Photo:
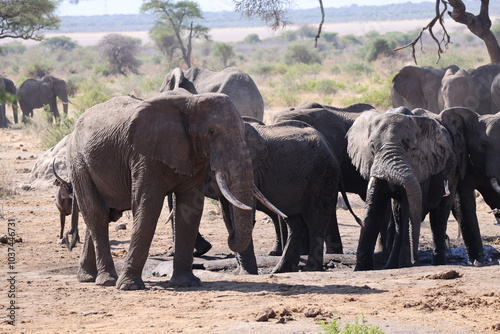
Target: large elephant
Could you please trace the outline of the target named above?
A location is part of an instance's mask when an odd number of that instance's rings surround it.
[[[458,184],[457,193],[457,200],[454,205],[453,212],[460,226],[470,263],[481,263],[486,261],[483,250],[483,246],[476,211],[476,201],[475,190],[479,191],[487,204],[493,209],[500,209],[500,187],[498,183],[500,179],[500,113],[484,115],[479,115],[473,111],[466,108],[452,108],[442,112],[440,116],[446,126],[457,131],[465,133],[466,153],[464,165],[466,169],[464,179]],[[500,223],[500,213],[495,213],[497,222]]]
[[[40,80],[28,79],[22,83],[18,89],[18,98],[21,109],[25,117],[33,117],[33,109],[41,108],[45,105],[49,105],[50,111],[56,119],[60,117],[57,105],[57,97],[63,103],[63,111],[66,115],[68,112],[68,91],[66,82],[62,79],[47,75]]]
[[[7,96],[3,96],[4,93],[7,93],[11,95],[10,97],[15,99],[10,103],[12,107],[14,120],[17,125],[18,121],[18,108],[17,104],[16,95],[17,90],[15,85],[13,81],[9,79],[4,77],[0,77],[0,97],[6,99],[7,99]],[[0,128],[6,128],[9,122],[6,116],[6,103],[1,101],[0,102]]]
[[[167,74],[160,88],[160,92],[164,92],[173,90],[177,88],[183,88],[193,94],[213,92],[222,93],[229,96],[241,115],[255,118],[262,121],[264,112],[264,102],[260,92],[252,78],[247,74],[240,70],[234,67],[228,67],[221,71],[214,71],[202,68],[192,67],[185,71],[179,68],[175,68],[174,70]]]
[[[438,105],[438,97],[443,77],[448,70],[453,74],[460,69],[457,65],[452,65],[445,68],[438,69],[429,67],[405,66],[393,77],[391,88],[391,98],[393,107],[397,107],[404,106],[411,110],[417,108],[422,108],[437,114],[441,111]]]
[[[343,183],[345,187],[345,191],[358,194],[364,200],[366,196],[367,182],[359,173],[352,164],[347,153],[347,141],[346,136],[347,132],[355,120],[363,111],[375,109],[371,105],[363,103],[357,103],[341,108],[323,105],[313,102],[306,102],[294,108],[289,108],[275,113],[271,121],[275,123],[291,120],[301,121],[311,125],[322,134],[330,146],[335,155],[339,160],[341,166]],[[343,253],[342,243],[339,235],[335,235],[336,229],[327,233],[326,250],[327,253]],[[338,225],[336,222],[332,222],[332,228]]]
[[[244,251],[250,243],[254,218],[251,208],[253,197],[253,176],[251,158],[244,140],[244,123],[229,98],[222,94],[202,94],[194,96],[163,96],[144,101],[128,97],[118,97],[90,108],[78,120],[68,146],[68,157],[75,198],[87,228],[77,277],[80,282],[95,282],[101,285],[116,285],[120,289],[143,289],[142,272],[165,197],[174,192],[176,196],[176,249],[170,286],[199,286],[201,281],[192,273],[193,250],[204,203],[203,184],[206,167],[215,172],[217,181],[224,194],[235,207],[230,207],[234,225],[230,227],[228,242],[230,249],[236,252]],[[110,221],[115,221],[128,209],[132,210],[134,221],[128,253],[121,274],[117,277],[110,251],[108,225]]]
[[[399,108],[383,114],[367,111],[357,118],[347,134],[349,155],[362,176],[369,181],[367,192],[366,209],[357,250],[356,270],[374,270],[374,250],[377,236],[388,208],[393,201],[393,213],[396,223],[396,234],[389,259],[386,264],[386,269],[416,264],[418,258],[417,254],[420,225],[426,214],[430,212],[430,220],[434,241],[433,264],[444,264],[446,258],[445,245],[446,224],[453,202],[455,189],[460,178],[458,157],[464,157],[464,150],[445,127],[438,121],[437,116],[420,109],[411,112],[405,108]]]
[[[277,235],[285,235],[286,242],[283,246],[283,255],[272,272],[284,272],[297,271],[299,267],[301,240],[303,235],[308,235],[308,258],[302,270],[323,270],[323,251],[325,239],[330,221],[335,221],[336,234],[339,234],[335,218],[337,197],[341,175],[340,164],[322,135],[310,125],[297,121],[288,121],[271,125],[265,125],[259,121],[243,117],[246,123],[245,139],[252,158],[254,182],[265,197],[287,216],[285,221],[289,231],[281,231],[276,212],[257,202],[256,209],[269,215],[274,221]],[[245,273],[258,273],[252,244],[250,248],[237,255],[239,270]],[[224,212],[223,216],[227,224],[231,226],[227,200],[221,196],[211,177],[207,183],[206,196],[219,198]]]

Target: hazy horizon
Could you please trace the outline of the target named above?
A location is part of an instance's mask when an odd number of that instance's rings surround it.
[[[62,1],[57,10],[58,15],[63,16],[86,16],[103,15],[126,14],[140,14],[140,10],[143,0],[80,0],[78,4],[71,4],[67,1]],[[364,5],[376,5],[399,4],[411,2],[414,3],[427,2],[430,0],[416,0],[412,1],[404,0],[380,0],[376,1],[370,0],[356,0],[352,1],[346,0],[323,0],[323,5],[325,8],[334,7],[341,7],[355,5],[363,6]],[[199,0],[196,1],[204,12],[233,11],[234,7],[232,0]],[[305,9],[319,7],[319,0],[294,0],[296,5],[291,9]]]

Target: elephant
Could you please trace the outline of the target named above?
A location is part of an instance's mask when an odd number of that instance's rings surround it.
[[[470,71],[472,79],[475,89],[475,96],[478,100],[478,108],[471,108],[475,111],[480,114],[489,114],[496,113],[498,110],[492,99],[491,90],[494,79],[500,72],[500,63],[491,63],[484,65],[480,66]]]
[[[470,263],[477,264],[488,262],[484,254],[476,210],[476,202],[475,189],[479,192],[495,214],[497,223],[500,223],[500,213],[496,209],[500,209],[500,188],[498,184],[500,177],[500,113],[480,115],[468,108],[452,108],[443,111],[440,116],[444,125],[456,131],[465,133],[463,146],[467,148],[463,164],[465,168],[463,179],[458,183],[456,200],[453,207],[453,213],[460,227]]]
[[[17,90],[15,85],[13,81],[9,79],[4,77],[0,77],[0,92],[4,92],[10,94],[14,100],[10,102],[13,112],[14,121],[17,125],[18,121],[18,108],[17,104],[16,95]],[[6,116],[6,102],[0,102],[0,128],[5,128],[8,126],[9,122]],[[3,98],[7,98],[5,95]]]
[[[438,116],[422,109],[409,110],[403,107],[382,114],[368,110],[355,120],[347,135],[348,144],[347,148],[350,158],[362,176],[369,181],[367,190],[366,207],[358,244],[355,270],[374,270],[374,250],[377,236],[387,209],[391,204],[396,227],[396,233],[390,255],[384,268],[394,268],[415,265],[418,261],[418,246],[420,225],[425,216],[429,214],[434,243],[433,265],[445,264],[446,258],[446,232],[447,220],[453,204],[454,195],[464,167],[459,163],[465,155],[462,142],[454,137],[439,120]]]
[[[265,213],[272,218],[276,228],[276,235],[285,235],[282,240],[286,239],[281,259],[271,272],[277,273],[298,271],[299,267],[301,239],[302,235],[308,235],[308,258],[302,270],[309,271],[323,270],[323,249],[328,227],[331,221],[335,221],[334,230],[339,234],[335,216],[337,197],[340,187],[341,176],[340,163],[322,135],[310,125],[299,121],[287,121],[270,125],[266,125],[255,119],[244,117],[245,125],[245,139],[252,158],[254,183],[266,198],[285,214],[287,218],[279,218],[276,212],[257,202],[256,209]],[[237,255],[239,273],[257,274],[257,266],[252,242],[249,249]],[[229,214],[227,200],[221,196],[210,172],[206,184],[205,196],[220,200],[224,218],[228,226],[232,225]],[[281,232],[280,223],[283,227],[283,219],[289,229]],[[344,199],[349,203],[343,190]]]
[[[40,80],[28,79],[21,84],[17,92],[19,103],[24,116],[27,117],[33,117],[33,109],[41,108],[45,105],[49,105],[50,111],[57,120],[60,116],[57,105],[56,96],[63,103],[63,111],[66,115],[68,112],[68,91],[66,82],[62,79],[47,75]]]
[[[496,112],[500,111],[500,74],[496,75],[492,82],[490,90],[492,99],[492,113],[496,113]]]
[[[193,94],[213,92],[222,93],[229,96],[241,115],[255,118],[262,121],[264,113],[264,102],[260,92],[252,78],[247,74],[235,67],[228,67],[221,71],[214,71],[207,69],[196,67],[192,67],[185,71],[180,68],[176,68],[167,74],[160,88],[160,92],[164,92],[173,90],[177,88],[183,88]]]
[[[352,164],[347,153],[347,142],[346,135],[356,118],[360,116],[363,111],[370,110],[374,110],[374,107],[365,103],[357,103],[341,108],[331,106],[327,106],[314,102],[306,102],[294,108],[289,108],[276,112],[270,122],[275,123],[291,120],[295,120],[304,122],[312,126],[322,134],[330,146],[335,155],[339,160],[341,167],[342,182],[345,188],[345,191],[357,194],[364,200],[366,196],[366,191],[368,182],[364,179]],[[327,233],[326,252],[330,254],[343,253],[343,247],[340,235],[335,235],[335,231],[331,231],[331,233]],[[333,222],[332,227],[338,226],[336,222]]]
[[[479,110],[480,105],[479,100],[476,96],[476,91],[472,76],[470,72],[462,69],[455,71],[451,69],[447,69],[441,81],[441,86],[439,92],[438,99],[439,111],[453,107],[466,107],[475,110]]]
[[[220,190],[232,205],[230,211],[234,225],[230,227],[228,242],[229,248],[237,253],[246,250],[251,240],[254,218],[251,208],[254,190],[252,165],[249,151],[244,140],[244,124],[232,101],[224,94],[207,93],[191,96],[161,96],[144,101],[125,96],[115,98],[90,108],[79,117],[68,144],[68,161],[75,199],[87,227],[77,275],[79,282],[94,282],[99,285],[113,285],[122,290],[144,289],[145,285],[141,276],[165,197],[173,192],[176,197],[176,253],[173,260],[173,274],[169,282],[171,287],[188,286],[199,286],[202,282],[192,273],[193,249],[203,208],[203,184],[206,167],[214,171]],[[108,223],[119,219],[123,211],[131,209],[134,220],[129,249],[122,272],[117,276],[110,251]]]
[[[429,67],[405,66],[393,77],[391,88],[391,96],[392,106],[396,108],[402,106],[406,107],[410,110],[417,108],[422,108],[437,114],[441,111],[438,104],[438,97],[443,77],[448,70],[450,74],[458,71],[460,67],[452,65],[445,68],[438,69]]]

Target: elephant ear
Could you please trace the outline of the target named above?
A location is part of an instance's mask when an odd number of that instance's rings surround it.
[[[470,109],[462,107],[456,107],[443,110],[439,115],[439,120],[441,124],[443,124],[451,135],[453,142],[453,149],[457,159],[458,169],[462,179],[465,175],[467,165],[468,155],[467,148],[466,133],[468,124],[473,124],[477,121],[479,116],[477,113]]]
[[[160,92],[171,91],[178,88],[184,79],[184,75],[183,70],[177,67],[169,73],[166,76],[161,86],[160,91]]]
[[[192,176],[194,173],[194,166],[191,158],[193,155],[193,150],[188,132],[188,116],[184,111],[190,108],[189,103],[189,97],[181,96],[168,96],[146,101],[138,105],[129,122],[128,136],[128,140],[135,151],[142,155],[162,162],[180,174]]]
[[[394,77],[392,83],[392,87],[394,91],[405,99],[413,106],[425,106],[426,102],[424,94],[420,80],[423,71],[427,71],[427,69],[420,68],[413,66],[407,66],[402,68],[398,74]]]
[[[369,145],[370,139],[370,125],[373,121],[375,117],[379,117],[381,115],[378,111],[364,111],[356,120],[346,134],[347,140],[347,151],[352,163],[365,179],[369,179],[371,167],[374,161],[374,157]]]
[[[455,156],[452,152],[452,140],[446,129],[434,118],[422,116],[415,116],[411,117],[418,124],[415,128],[416,146],[411,152],[409,156],[414,173],[420,183],[433,175],[443,171],[452,172],[451,167],[456,165],[456,161]]]
[[[255,123],[251,124],[245,120],[245,141],[249,150],[254,170],[262,166],[264,162],[268,155],[267,145],[265,141],[257,130],[254,126],[263,126],[263,124]]]

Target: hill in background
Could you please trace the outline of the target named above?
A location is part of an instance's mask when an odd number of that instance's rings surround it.
[[[362,6],[352,5],[348,7],[334,8],[325,8],[325,24],[364,21],[390,21],[424,19],[433,17],[435,12],[435,2],[413,3],[409,2],[404,4],[399,4],[376,6]],[[153,24],[153,15],[141,14],[135,15],[113,15],[91,16],[64,16],[58,33],[90,32],[143,31],[149,30]],[[244,18],[239,12],[225,11],[223,12],[204,12],[203,25],[212,29],[221,28],[266,26],[261,20]],[[291,10],[288,15],[289,20],[295,25],[316,24],[320,22],[322,16],[318,8],[299,10]],[[464,1],[468,11],[474,13],[478,13],[480,1]],[[500,16],[500,3],[490,2],[490,17]]]

